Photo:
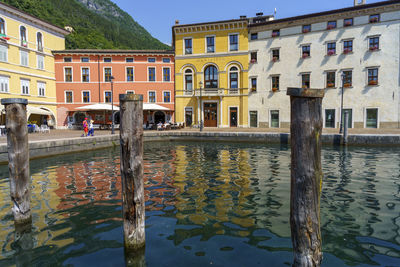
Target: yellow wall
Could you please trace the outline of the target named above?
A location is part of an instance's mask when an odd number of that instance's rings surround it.
[[[199,120],[198,116],[199,110],[198,104],[199,98],[195,96],[189,96],[184,94],[184,71],[189,67],[194,70],[193,81],[193,89],[198,90],[200,81],[204,82],[204,68],[210,64],[216,65],[218,72],[219,94],[216,96],[208,96],[202,89],[202,102],[213,101],[218,101],[218,127],[229,127],[229,107],[238,107],[238,127],[248,127],[248,86],[249,82],[248,73],[249,58],[248,51],[248,41],[247,24],[244,20],[238,23],[216,23],[211,26],[207,24],[193,26],[189,25],[175,26],[173,30],[175,31],[174,39],[176,59],[175,60],[175,77],[176,99],[175,117],[177,122],[185,122],[184,113],[185,107],[193,107],[193,124],[198,124]],[[239,77],[239,94],[235,95],[229,94],[229,73],[228,71],[231,66],[236,66],[240,70]],[[236,33],[239,37],[239,47],[238,51],[229,52],[229,34]],[[215,36],[215,53],[206,53],[206,36]],[[184,38],[192,38],[192,55],[184,55]]]
[[[10,39],[6,41],[0,41],[0,45],[7,47],[7,62],[0,61],[0,76],[4,76],[9,77],[9,93],[0,92],[0,98],[24,98],[28,99],[28,104],[37,107],[42,107],[51,111],[54,115],[54,125],[56,125],[55,120],[57,118],[55,73],[54,58],[51,52],[53,50],[61,50],[65,49],[65,43],[64,36],[65,32],[61,29],[55,31],[43,26],[43,22],[35,23],[35,19],[33,19],[29,16],[23,17],[18,17],[11,13],[9,13],[9,9],[0,4],[0,16],[5,22],[5,33]],[[20,26],[26,27],[27,47],[22,47],[20,37]],[[22,66],[20,62],[20,50],[28,51],[28,66]],[[21,79],[29,80],[29,95],[22,95],[21,84]],[[37,44],[37,32],[41,32],[42,36],[43,52],[38,51]],[[37,82],[41,82],[45,83],[45,96],[39,96]],[[44,69],[38,69],[37,62],[37,55],[44,56]],[[47,26],[54,27],[49,24]]]

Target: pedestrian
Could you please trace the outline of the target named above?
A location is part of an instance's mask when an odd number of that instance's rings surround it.
[[[88,136],[94,136],[94,125],[93,127],[94,120],[91,119],[89,123],[89,129]]]
[[[82,136],[86,137],[88,134],[88,122],[87,120],[89,119],[85,118],[83,122],[83,125],[84,135]]]

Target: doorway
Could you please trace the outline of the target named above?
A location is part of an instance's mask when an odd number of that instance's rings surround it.
[[[204,127],[217,127],[217,107],[217,103],[204,103]]]
[[[192,120],[193,113],[192,108],[185,108],[185,121],[186,127],[191,127],[192,125],[192,124],[193,118]]]
[[[229,110],[230,117],[229,115],[230,121],[230,127],[237,127],[238,125],[237,121],[238,115],[238,108],[236,107],[230,107]]]
[[[154,116],[154,120],[157,125],[160,122],[164,124],[165,122],[165,114],[163,112],[159,111],[155,112]]]

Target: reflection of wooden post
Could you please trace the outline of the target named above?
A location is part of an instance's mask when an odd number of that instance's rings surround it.
[[[293,266],[320,266],[322,259],[322,245],[320,227],[320,197],[322,185],[321,153],[322,111],[322,99],[324,95],[324,90],[312,89],[288,88],[287,95],[290,95],[291,109],[291,210],[290,214],[291,232],[294,255],[294,262]]]
[[[120,163],[122,184],[123,208],[124,241],[126,250],[136,250],[145,246],[145,212],[144,193],[143,170],[143,95],[122,94],[119,96],[120,104],[120,132],[121,154],[121,165]]]
[[[343,141],[343,145],[347,145],[348,139],[348,127],[349,117],[349,113],[350,112],[346,111],[344,113],[344,124]]]
[[[5,105],[6,113],[6,120],[7,140],[9,164],[10,184],[10,193],[13,204],[12,212],[14,216],[15,224],[22,224],[31,223],[30,196],[31,179],[29,173],[29,159],[28,138],[26,106],[28,102],[27,99],[13,98],[2,99],[1,104]]]

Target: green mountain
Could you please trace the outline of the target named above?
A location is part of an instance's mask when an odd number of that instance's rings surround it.
[[[154,38],[128,14],[120,9],[118,6],[109,0],[0,0],[0,1],[10,5],[39,18],[61,27],[70,26],[73,28],[73,32],[66,37],[66,49],[72,49],[158,49],[165,50],[171,48]]]

